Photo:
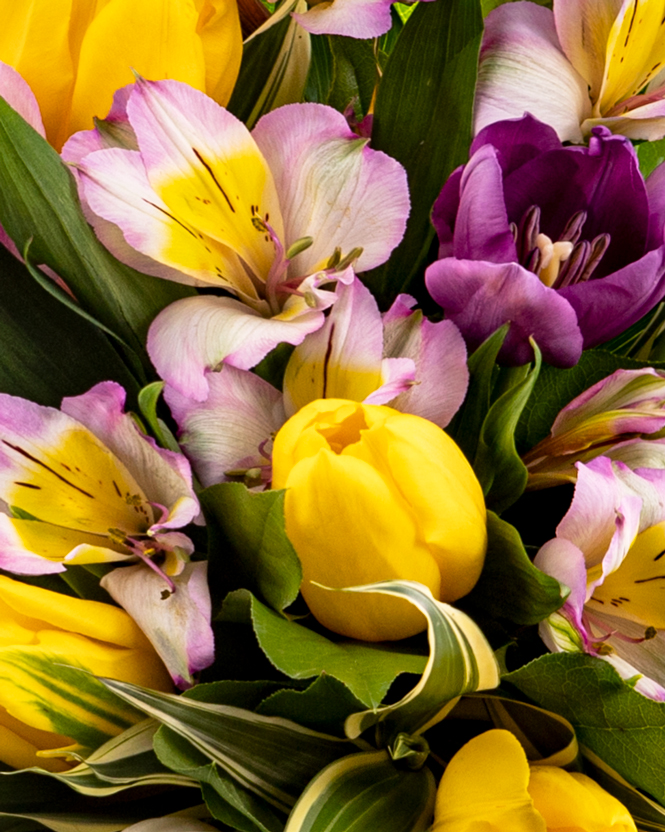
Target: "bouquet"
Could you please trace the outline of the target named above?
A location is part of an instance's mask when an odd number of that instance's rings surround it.
[[[665,378],[665,2],[661,0],[423,0],[410,6],[385,0],[141,0],[41,0],[13,5],[0,0],[0,597],[0,832],[210,832],[507,832],[665,830]]]

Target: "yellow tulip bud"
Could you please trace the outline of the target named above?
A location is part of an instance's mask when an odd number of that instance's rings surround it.
[[[377,581],[400,579],[418,581],[428,586],[436,598],[450,603],[472,590],[482,570],[487,541],[486,513],[482,491],[473,471],[458,447],[439,427],[422,418],[384,407],[336,399],[321,399],[304,406],[278,431],[273,450],[273,488],[286,488],[285,517],[287,534],[300,558],[303,570],[302,593],[314,616],[327,628],[346,636],[372,641],[402,639],[425,629],[425,618],[405,600],[371,594],[361,595],[330,592],[311,583],[316,582],[329,587],[349,587]]]
[[[109,604],[75,598],[0,576],[0,761],[17,768],[37,766],[57,771],[70,767],[52,755],[63,754],[62,749],[89,751],[142,719],[144,715],[122,702],[90,674],[117,679],[164,691],[172,691],[170,677],[148,640],[126,612]]]
[[[530,765],[520,743],[513,734],[505,730],[495,729],[476,736],[458,751],[447,767],[438,788],[432,832],[537,832],[636,832],[636,827],[628,811],[620,802],[587,776],[547,765]]]
[[[208,94],[224,106],[229,100],[239,69],[242,52],[242,41],[236,0],[74,0],[33,0],[23,3],[0,0],[0,60],[15,68],[31,87],[39,103],[48,140],[59,150],[69,135],[79,130],[93,129],[93,116],[104,117],[109,110],[115,90],[134,81],[133,70],[150,80],[173,79],[183,81]]]

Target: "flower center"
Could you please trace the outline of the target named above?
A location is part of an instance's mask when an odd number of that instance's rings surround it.
[[[587,217],[586,211],[579,211],[570,218],[558,240],[554,241],[540,230],[541,211],[539,206],[533,205],[524,214],[518,224],[510,223],[517,250],[518,261],[523,267],[535,273],[545,285],[555,289],[587,281],[593,277],[593,273],[600,262],[610,243],[610,235],[606,233],[596,236],[592,241],[580,240],[582,229]]]

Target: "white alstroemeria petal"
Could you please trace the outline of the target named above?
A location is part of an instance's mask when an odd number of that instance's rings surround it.
[[[244,468],[248,469],[268,463],[267,457],[260,452],[264,449],[267,456],[272,437],[286,419],[282,398],[280,392],[253,373],[225,364],[219,371],[207,375],[210,393],[206,401],[201,403],[183,396],[174,388],[166,385],[164,397],[180,429],[178,442],[190,459],[200,481],[205,486],[228,480],[227,472]]]
[[[150,327],[147,344],[150,357],[160,376],[184,395],[198,401],[205,401],[209,393],[207,371],[217,369],[223,361],[241,369],[250,369],[280,343],[300,344],[307,334],[316,330],[323,324],[324,317],[321,311],[305,307],[299,316],[290,319],[266,318],[238,301],[222,297],[200,296],[180,300],[170,305],[157,316]]]
[[[314,35],[329,34],[366,39],[380,36],[391,28],[390,0],[331,0],[313,6],[307,13],[293,15],[303,28]]]
[[[214,659],[214,640],[210,625],[211,605],[206,576],[207,562],[188,563],[180,575],[172,578],[176,591],[170,594],[164,578],[143,564],[115,569],[102,578],[100,585],[128,612],[152,643],[177,685],[183,689],[193,685],[192,674],[210,665]]]
[[[659,140],[665,136],[665,101],[658,99],[627,110],[620,115],[586,119],[582,124],[581,128],[585,136],[589,136],[595,126],[605,126],[616,134],[623,135],[631,139],[653,141]]]
[[[583,142],[580,124],[591,115],[591,105],[586,82],[564,55],[558,41],[552,14],[549,10],[530,2],[513,2],[496,7],[485,19],[485,33],[481,53],[475,103],[474,132],[478,133],[483,127],[496,121],[522,117],[526,112],[554,127],[561,141]]]
[[[270,166],[279,194],[285,230],[285,248],[306,235],[313,238],[313,245],[295,258],[289,272],[293,276],[308,274],[324,267],[337,246],[345,256],[357,247],[363,252],[355,263],[356,271],[368,270],[384,262],[402,238],[410,206],[405,170],[397,161],[366,146],[368,142],[351,132],[342,114],[324,105],[310,103],[289,105],[270,112],[259,121],[252,134]]]
[[[41,136],[45,138],[45,132],[38,103],[30,87],[20,74],[12,67],[0,60],[0,96],[30,124]]]

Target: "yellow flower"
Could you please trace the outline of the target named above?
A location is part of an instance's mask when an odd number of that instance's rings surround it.
[[[12,0],[0,0],[0,60],[15,68],[30,85],[40,105],[48,141],[59,150],[67,138],[76,131],[91,129],[93,116],[104,117],[110,108],[115,90],[133,81],[132,69],[152,81],[170,78],[183,81],[206,93],[223,105],[228,102],[238,73],[242,50],[242,42],[236,0],[27,0],[17,3]]]
[[[273,488],[286,488],[285,509],[286,531],[303,565],[302,593],[315,617],[329,629],[347,636],[372,641],[402,639],[425,629],[425,618],[405,600],[375,595],[358,596],[327,591],[310,583],[314,581],[329,587],[347,587],[382,580],[402,579],[418,581],[428,586],[436,598],[450,603],[471,591],[482,570],[487,540],[485,505],[480,485],[461,451],[441,429],[425,419],[388,408],[337,399],[320,399],[305,406],[286,422],[275,438],[273,458]]]
[[[496,729],[478,735],[457,752],[446,769],[438,789],[432,832],[636,832],[635,824],[624,806],[589,777],[547,765],[530,765],[520,743],[511,732]]]
[[[17,768],[37,766],[55,771],[68,769],[67,763],[53,755],[66,756],[65,748],[81,754],[91,750],[145,717],[118,699],[90,674],[117,679],[164,691],[172,691],[172,684],[166,670],[151,645],[130,616],[113,605],[71,597],[0,576],[0,761]]]

